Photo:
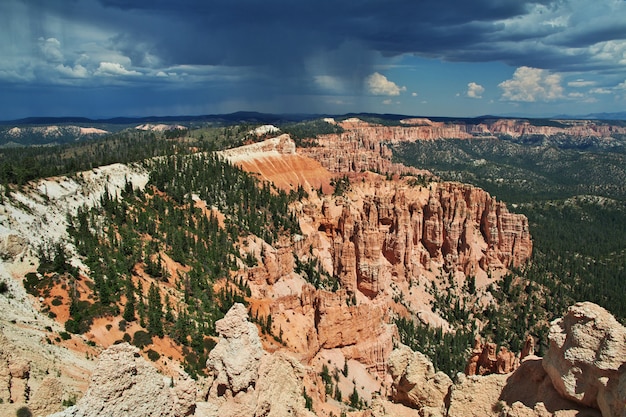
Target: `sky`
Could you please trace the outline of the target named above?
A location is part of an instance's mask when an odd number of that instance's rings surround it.
[[[472,117],[482,115],[520,115],[546,117],[563,114],[577,115],[626,111],[626,0],[123,0],[0,0],[0,121],[33,116],[77,116],[94,118],[218,114],[237,112],[341,114],[352,112],[368,112],[431,116]]]

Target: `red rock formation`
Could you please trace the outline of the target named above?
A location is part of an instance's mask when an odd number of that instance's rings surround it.
[[[298,149],[298,153],[316,160],[324,167],[334,173],[344,174],[368,171],[396,174],[431,175],[428,171],[420,170],[400,164],[392,163],[392,151],[385,143],[385,137],[389,136],[383,126],[375,127],[367,125],[365,129],[350,130],[340,134],[325,135],[318,137],[317,142],[321,146]]]
[[[379,195],[373,197],[365,196],[361,208],[357,205],[344,205],[340,217],[330,220],[328,207],[320,216],[320,225],[325,230],[334,229],[334,267],[333,274],[339,277],[349,290],[353,289],[355,270],[357,289],[371,297],[375,297],[383,287],[381,280],[387,268],[406,273],[414,269],[416,260],[424,268],[428,268],[431,261],[442,262],[447,270],[457,270],[469,273],[480,268],[484,269],[519,266],[529,258],[532,248],[527,219],[521,215],[509,213],[503,203],[497,202],[488,193],[470,186],[453,183],[444,183],[434,188],[425,204],[420,196],[409,193],[410,189],[391,189],[387,192],[381,189]]]
[[[480,365],[480,359],[483,351],[483,347],[482,342],[480,336],[476,335],[474,341],[474,345],[467,365],[465,370],[465,374],[469,376],[477,375]]]
[[[506,347],[502,346],[497,356],[496,369],[498,374],[507,374],[511,372],[517,368],[518,364],[518,360],[514,352],[509,351]]]
[[[388,310],[394,296],[410,297],[411,285],[438,276],[444,270],[460,277],[483,270],[483,280],[487,280],[487,269],[505,268],[524,262],[530,255],[532,247],[526,217],[507,212],[506,206],[478,188],[456,183],[430,183],[419,187],[412,178],[391,179],[376,174],[359,172],[369,169],[398,173],[402,172],[425,173],[391,164],[389,151],[380,141],[356,134],[341,144],[326,137],[321,139],[332,146],[302,149],[336,173],[352,172],[350,189],[342,196],[331,198],[313,191],[310,200],[297,208],[303,234],[296,242],[282,242],[274,247],[263,246],[262,262],[248,270],[248,282],[252,285],[253,298],[265,298],[259,305],[263,315],[272,314],[272,335],[282,335],[287,347],[312,360],[321,350],[340,350],[345,358],[358,361],[383,380],[388,358],[393,348],[394,326],[389,324]],[[319,260],[322,269],[340,283],[340,289],[333,293],[304,283],[294,271],[294,257],[299,257],[300,261]],[[498,359],[493,345],[493,352],[487,352],[484,363],[476,363],[477,373],[497,372]],[[271,171],[255,159],[269,160],[264,154],[245,159],[245,165],[269,179]],[[425,284],[420,286],[410,302],[424,303]],[[501,355],[500,368],[508,370],[513,367],[512,360]],[[282,334],[282,330],[296,326],[298,330]],[[429,311],[428,320],[437,320],[436,314]]]
[[[534,336],[528,335],[525,340],[525,341],[524,345],[520,354],[520,361],[521,361],[527,357],[535,354],[535,350],[534,349],[535,345],[535,341],[533,337]]]
[[[588,137],[609,137],[616,134],[626,134],[626,128],[588,121],[561,121],[562,126],[534,126],[528,120],[505,119],[489,120],[477,125],[468,125],[461,122],[450,123],[434,122],[424,118],[404,120],[402,126],[385,126],[369,123],[354,118],[346,120],[338,124],[346,131],[340,134],[323,135],[316,140],[320,146],[297,150],[302,154],[317,160],[327,169],[336,173],[357,173],[367,170],[392,174],[397,174],[430,175],[426,172],[391,162],[392,152],[388,145],[403,142],[413,142],[419,140],[486,138],[494,138],[503,135],[514,137],[529,135],[555,136],[560,135],[583,138]]]
[[[521,361],[516,354],[505,347],[501,346],[498,353],[496,354],[497,347],[495,343],[488,342],[483,344],[479,335],[477,335],[464,373],[469,376],[477,375],[502,374],[507,374],[516,370],[519,366]],[[530,347],[530,340],[534,341],[533,336],[528,336],[523,352],[520,356],[522,358],[532,355]]]

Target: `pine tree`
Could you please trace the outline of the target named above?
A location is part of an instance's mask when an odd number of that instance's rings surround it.
[[[165,301],[166,311],[165,318],[168,322],[173,323],[174,323],[174,317],[172,308],[170,303],[170,299],[168,294],[166,294],[165,297]]]
[[[148,325],[147,329],[150,334],[162,337],[164,336],[162,318],[163,320],[163,307],[160,294],[157,287],[154,283],[151,283],[148,294]]]
[[[140,323],[139,323],[141,327],[146,327],[146,306],[143,297],[143,287],[141,281],[139,281],[138,284],[137,291],[139,299],[138,302],[137,308],[137,312],[139,316]]]
[[[123,317],[127,322],[131,322],[135,320],[135,301],[136,303],[135,294],[135,288],[133,282],[129,277],[126,284],[126,290],[125,295],[127,300],[125,305]]]

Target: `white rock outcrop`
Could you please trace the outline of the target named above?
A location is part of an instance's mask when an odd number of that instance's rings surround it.
[[[582,302],[571,306],[565,316],[552,322],[549,334],[550,346],[547,354],[543,359],[543,366],[560,395],[581,404],[599,409],[604,417],[626,417],[626,329],[605,309],[589,302]]]
[[[313,417],[313,413],[306,409],[303,394],[304,387],[303,380],[308,372],[298,360],[283,352],[265,353],[262,347],[257,327],[249,322],[246,308],[237,302],[227,313],[224,318],[216,322],[216,329],[220,338],[214,349],[210,352],[207,367],[212,380],[206,403],[198,403],[197,417],[226,417],[237,416],[272,417]]]
[[[209,392],[209,397],[234,396],[238,393],[254,387],[258,376],[259,365],[264,353],[256,326],[248,321],[248,314],[244,305],[236,302],[227,313],[224,318],[215,322],[216,330],[219,335],[219,340],[216,346],[210,353],[207,362],[209,373],[214,379]]]
[[[192,415],[195,409],[196,383],[183,373],[174,379],[172,388],[170,378],[162,375],[139,354],[139,349],[126,343],[114,345],[102,352],[86,393],[75,405],[59,413],[54,414],[50,417],[96,417],[100,416],[115,417],[176,417]]]

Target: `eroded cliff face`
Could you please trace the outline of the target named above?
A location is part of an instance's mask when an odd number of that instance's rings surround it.
[[[626,132],[626,128],[606,123],[588,120],[562,120],[554,121],[549,125],[536,125],[525,119],[485,119],[482,123],[474,124],[467,124],[461,121],[449,122],[438,122],[423,118],[413,118],[401,120],[401,126],[386,126],[365,122],[354,117],[337,123],[349,133],[343,138],[354,137],[364,140],[373,138],[385,142],[396,142],[422,140],[451,139],[467,139],[475,137],[490,137],[495,138],[500,135],[515,137],[537,135],[549,137],[563,134],[580,137],[609,137],[616,134],[622,134]]]
[[[503,203],[498,202],[487,193],[474,187],[452,183],[431,183],[428,187],[412,185],[410,179],[390,180],[371,173],[365,182],[354,181],[350,192],[336,198],[311,196],[298,210],[303,234],[293,246],[283,241],[273,247],[265,244],[249,242],[248,250],[256,251],[259,260],[258,265],[245,271],[245,277],[252,289],[252,313],[262,317],[271,314],[273,335],[279,335],[289,348],[312,358],[323,349],[340,349],[348,359],[356,359],[369,369],[380,370],[386,368],[386,359],[393,348],[394,326],[389,324],[391,311],[405,311],[403,305],[408,306],[426,322],[446,328],[446,323],[431,310],[429,288],[451,274],[461,287],[468,276],[475,276],[478,288],[490,284],[510,267],[522,265],[529,257],[533,248],[525,216],[509,213]],[[329,282],[314,287],[305,273],[297,271],[296,263],[316,262],[321,274],[321,279]]]
[[[278,337],[288,349],[303,355],[308,363],[315,364],[330,356],[344,358],[334,365],[340,369],[343,361],[352,363],[372,377],[373,391],[388,392],[390,382],[387,372],[388,360],[397,339],[396,329],[391,323],[393,314],[417,313],[423,321],[447,329],[448,325],[431,307],[431,287],[452,276],[460,289],[469,275],[475,277],[478,289],[487,286],[512,267],[522,265],[531,256],[532,244],[526,217],[509,212],[504,204],[478,188],[462,184],[431,181],[430,173],[392,164],[390,153],[379,137],[367,138],[357,131],[350,140],[339,143],[335,134],[320,139],[321,147],[297,150],[299,162],[295,164],[293,147],[285,143],[289,138],[284,136],[226,154],[232,162],[288,189],[303,185],[309,193],[309,197],[293,206],[303,232],[293,242],[282,240],[272,247],[257,239],[247,239],[246,252],[254,254],[258,261],[257,266],[239,272],[250,285],[252,292],[251,314],[260,317],[272,316],[271,334]],[[310,167],[313,159],[327,169],[330,176],[348,174],[350,185],[342,195],[333,195],[321,185],[323,193],[299,172],[297,166]],[[320,274],[315,281],[297,266],[311,263]],[[366,171],[371,169],[415,175],[401,178]],[[292,165],[290,170],[275,168],[285,163]],[[265,348],[277,348],[266,341]]]
[[[469,186],[451,183],[431,183],[428,190],[416,188],[401,182],[382,184],[377,195],[364,195],[362,203],[351,204],[344,200],[341,215],[337,218],[323,220],[327,223],[336,224],[331,235],[337,252],[348,256],[340,257],[333,272],[340,277],[346,277],[343,281],[347,288],[355,288],[372,297],[384,289],[383,276],[388,269],[393,269],[398,277],[404,276],[407,280],[416,279],[425,270],[441,267],[446,271],[460,271],[467,275],[498,268],[507,268],[520,265],[529,258],[532,248],[527,219],[523,216],[509,213],[504,204],[497,201],[482,190]],[[349,257],[353,243],[356,256],[354,261]],[[351,270],[356,270],[356,280],[352,281]]]

